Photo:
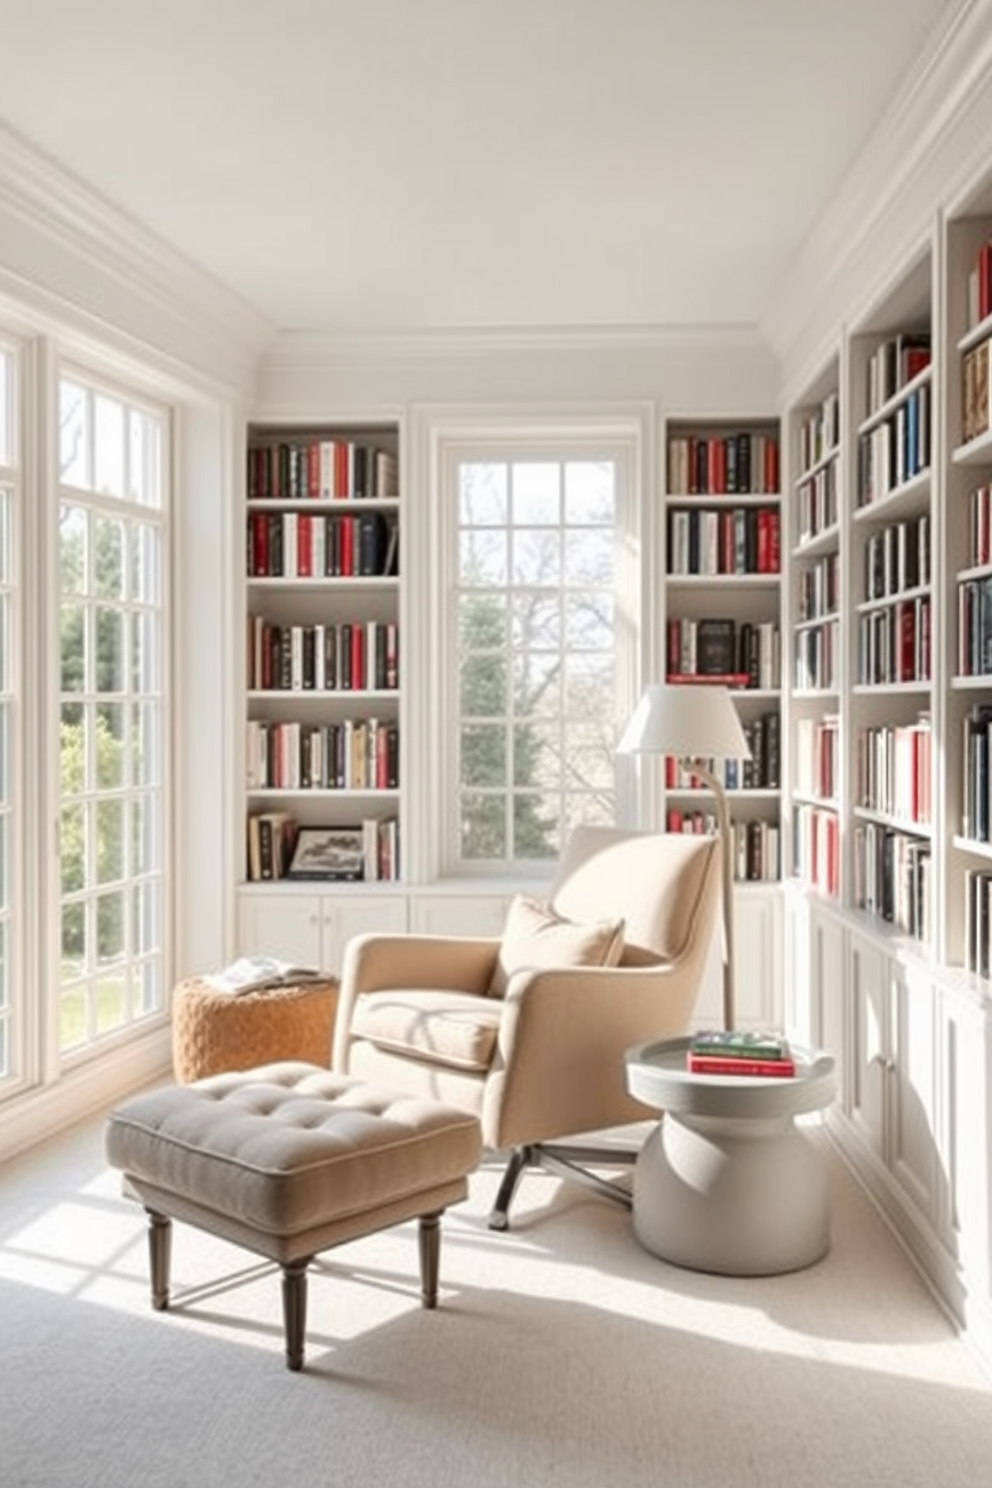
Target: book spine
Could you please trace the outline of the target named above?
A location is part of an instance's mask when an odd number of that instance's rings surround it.
[[[791,1059],[755,1059],[732,1056],[724,1057],[705,1055],[697,1055],[690,1052],[687,1058],[687,1067],[691,1073],[709,1073],[713,1074],[785,1077],[795,1076],[796,1071],[795,1062]]]

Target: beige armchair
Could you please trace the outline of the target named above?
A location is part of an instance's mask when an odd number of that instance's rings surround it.
[[[603,1154],[594,1147],[551,1147],[551,1142],[643,1119],[649,1113],[626,1093],[623,1053],[634,1044],[686,1032],[716,927],[721,889],[720,845],[716,837],[630,832],[582,826],[573,833],[557,868],[548,906],[572,928],[622,918],[622,951],[618,965],[547,965],[505,965],[506,939],[372,934],[353,938],[345,953],[333,1056],[334,1069],[415,1094],[436,1097],[479,1115],[486,1148],[513,1150],[489,1225],[504,1230],[513,1189],[527,1165],[543,1165],[629,1203],[626,1187],[608,1182],[587,1167]]]

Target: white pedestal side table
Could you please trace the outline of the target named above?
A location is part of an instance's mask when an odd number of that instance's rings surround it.
[[[689,1038],[649,1042],[626,1052],[626,1085],[633,1097],[664,1112],[634,1163],[633,1224],[638,1241],[658,1256],[682,1267],[732,1275],[768,1275],[800,1269],[822,1258],[829,1246],[829,1214],[823,1157],[797,1125],[795,1116],[825,1108],[835,1096],[834,1059],[828,1054],[793,1050],[798,1072],[794,1077],[703,1075],[685,1069]]]

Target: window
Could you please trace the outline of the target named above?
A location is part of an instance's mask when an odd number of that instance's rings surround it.
[[[60,762],[60,906],[59,1049],[65,1057],[164,1009],[166,897],[165,781],[166,777],[165,687],[166,667],[165,591],[167,426],[164,413],[70,374],[59,382]]]
[[[14,979],[12,965],[13,931],[13,850],[15,823],[12,803],[18,797],[14,789],[12,754],[14,702],[13,653],[16,641],[15,628],[16,612],[12,549],[12,526],[19,489],[15,432],[15,359],[12,351],[0,345],[0,1082],[16,1073],[18,1063],[13,1042],[16,1031],[13,998]]]
[[[579,821],[612,823],[618,814],[614,754],[618,719],[629,710],[637,628],[637,572],[631,562],[633,445],[571,438],[542,444],[508,436],[505,443],[452,447],[445,468],[444,510],[454,514],[448,606],[451,663],[447,678],[448,755],[457,789],[444,794],[456,803],[446,836],[449,870],[492,873],[555,859],[571,827]]]

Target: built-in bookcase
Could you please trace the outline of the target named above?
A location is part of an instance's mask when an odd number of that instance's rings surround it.
[[[689,686],[705,675],[732,688],[753,757],[749,763],[710,761],[710,765],[725,772],[735,839],[734,867],[737,880],[778,880],[781,866],[781,523],[780,426],[777,419],[712,421],[676,420],[666,426],[665,553],[665,676]],[[712,827],[710,794],[670,761],[666,777],[666,820],[669,830],[697,830]]]
[[[926,946],[933,945],[938,929],[937,887],[933,861],[934,606],[932,597],[934,512],[933,260],[928,251],[852,336],[849,348],[848,414],[852,431],[846,472],[850,494],[848,559],[852,594],[847,657],[850,678],[847,764],[851,805],[850,904]]]
[[[806,885],[835,900],[840,892],[840,811],[842,755],[839,710],[843,650],[841,636],[843,557],[841,550],[843,487],[840,368],[838,355],[806,391],[788,417],[790,487],[784,517],[788,563],[786,579],[788,630],[786,684],[791,701],[787,758],[790,762],[788,799],[784,813],[789,848],[788,872]]]
[[[335,829],[331,838],[313,837],[313,877],[395,881],[400,875],[399,811],[402,776],[400,725],[401,682],[399,429],[392,424],[356,427],[251,425],[246,460],[244,592],[245,747],[244,751],[245,881],[276,880],[288,875],[301,829]]]
[[[992,515],[992,443],[989,360],[992,349],[992,193],[988,192],[947,223],[946,421],[948,458],[945,463],[944,534],[944,570],[947,624],[943,663],[948,680],[944,730],[947,741],[946,802],[949,842],[946,866],[946,960],[988,978],[992,972],[992,824],[989,793],[992,735],[992,547],[989,526]]]

